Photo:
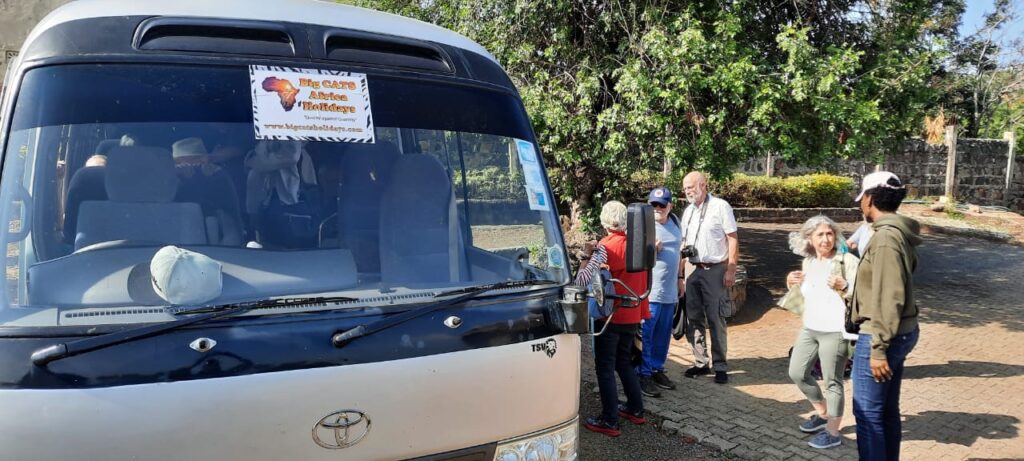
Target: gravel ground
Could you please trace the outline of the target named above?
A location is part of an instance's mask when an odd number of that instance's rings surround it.
[[[539,225],[480,225],[471,227],[474,246],[486,249],[517,247],[529,247],[535,245],[543,245],[545,241],[544,228]]]
[[[582,425],[582,421],[588,416],[599,414],[601,410],[594,373],[592,355],[589,341],[583,341],[583,364],[580,403],[580,461],[643,459],[643,461],[671,461],[697,459],[726,460],[730,458],[715,448],[700,444],[692,439],[677,435],[668,435],[659,431],[657,425],[660,421],[648,414],[648,424],[637,426],[624,420],[620,422],[623,434],[619,437],[614,438],[588,431]]]

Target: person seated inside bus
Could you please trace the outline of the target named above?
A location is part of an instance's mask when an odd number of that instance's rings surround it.
[[[179,184],[175,202],[196,203],[202,207],[209,243],[217,245],[240,246],[243,241],[244,233],[240,210],[240,206],[235,187],[230,175],[219,166],[213,163],[202,139],[197,137],[190,137],[175,142],[172,146],[172,155]]]
[[[248,171],[246,182],[246,209],[257,235],[256,241],[264,247],[290,249],[315,247],[317,243],[317,231],[322,215],[315,167],[301,141],[262,140],[246,155],[245,164]]]
[[[73,244],[76,233],[79,206],[83,201],[104,200],[108,199],[105,184],[105,177],[107,158],[110,149],[119,145],[120,141],[113,139],[107,139],[98,144],[94,154],[86,160],[84,166],[75,172],[69,183],[65,210],[64,227],[64,241],[69,244]]]
[[[246,172],[244,161],[246,153],[252,149],[254,142],[252,135],[251,127],[247,130],[232,126],[228,124],[214,124],[201,135],[196,135],[207,141],[207,145],[213,146],[209,151],[209,161],[221,167],[231,178],[236,190],[236,195],[240,200],[244,200],[246,179]],[[195,129],[199,127],[189,127]]]

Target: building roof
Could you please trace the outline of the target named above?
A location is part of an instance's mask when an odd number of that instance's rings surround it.
[[[33,30],[24,44],[30,44],[42,31],[59,24],[81,19],[115,16],[162,16],[199,17],[288,22],[314,24],[424,40],[448,45],[477,53],[497,62],[495,58],[480,45],[464,36],[443,28],[417,20],[396,15],[327,1],[313,0],[285,0],[263,1],[241,0],[185,0],[163,1],[113,0],[75,0],[48,14]]]

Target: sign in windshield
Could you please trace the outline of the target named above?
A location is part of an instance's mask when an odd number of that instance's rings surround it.
[[[302,140],[336,142],[374,142],[374,127],[366,74],[324,70],[261,66],[250,66],[254,130],[257,139],[284,140]]]

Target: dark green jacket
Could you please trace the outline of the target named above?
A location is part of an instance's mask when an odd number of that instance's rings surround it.
[[[895,336],[912,332],[918,325],[918,310],[914,299],[912,275],[917,265],[916,247],[923,241],[919,234],[920,226],[917,221],[898,214],[886,214],[873,223],[874,233],[858,268],[852,306],[852,320],[860,325],[861,333],[871,335],[871,358],[884,359],[891,339]]]

